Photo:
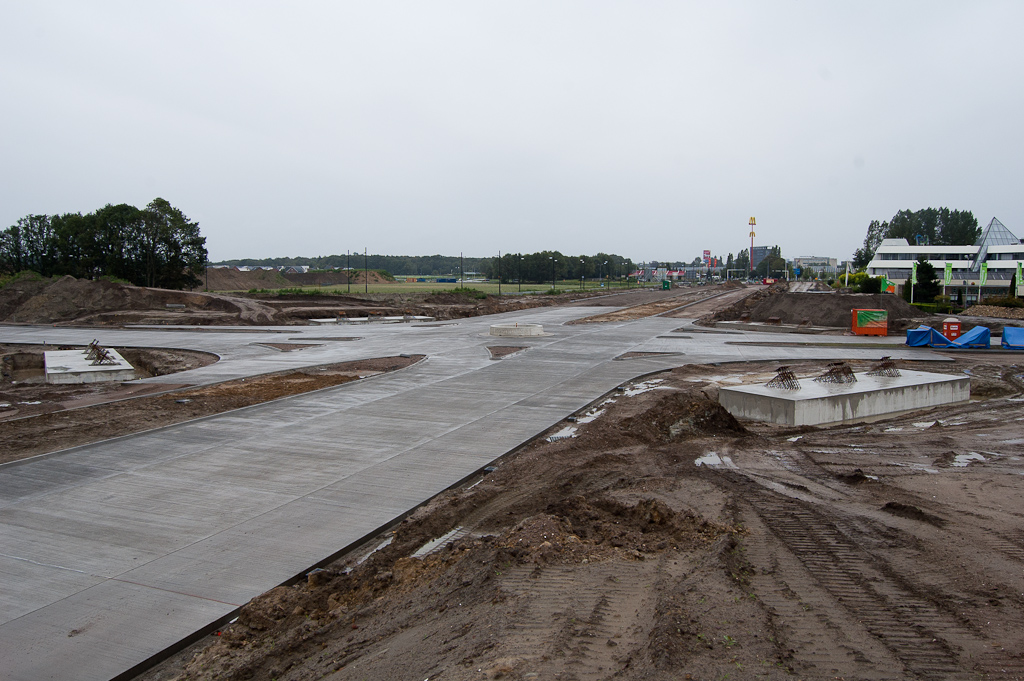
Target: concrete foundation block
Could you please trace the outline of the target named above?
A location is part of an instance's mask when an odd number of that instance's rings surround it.
[[[970,379],[965,376],[954,376],[915,371],[902,370],[899,377],[870,376],[856,373],[857,382],[850,384],[819,383],[810,378],[800,379],[801,388],[797,390],[770,388],[763,385],[750,385],[719,388],[719,402],[736,418],[768,422],[784,425],[827,425],[875,419],[932,407],[967,402],[970,397]]]

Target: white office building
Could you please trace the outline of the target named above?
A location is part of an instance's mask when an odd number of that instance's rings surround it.
[[[1007,295],[1019,262],[1024,263],[1024,244],[997,219],[993,217],[974,245],[946,246],[911,245],[904,239],[884,239],[866,268],[870,276],[885,276],[899,287],[906,285],[910,278],[912,263],[922,256],[935,268],[939,282],[943,281],[947,263],[952,263],[952,276],[949,284],[944,286],[944,292],[954,300],[967,305],[975,303],[981,298]],[[1017,281],[1017,294],[1021,295],[1024,288],[1021,281]],[[982,263],[987,264],[987,272],[983,272]]]

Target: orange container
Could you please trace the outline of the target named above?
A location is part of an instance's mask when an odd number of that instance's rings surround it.
[[[942,322],[942,335],[951,340],[957,339],[962,333],[962,328],[960,320],[951,317],[946,319]]]
[[[853,309],[851,326],[852,330],[855,335],[870,335],[887,336],[887,311],[874,309]]]

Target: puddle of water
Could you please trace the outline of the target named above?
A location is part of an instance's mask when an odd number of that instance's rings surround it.
[[[937,421],[931,421],[927,422],[916,422],[912,425],[917,428],[925,429],[930,427],[936,425]]]
[[[865,477],[872,480],[878,481],[879,480],[879,476],[865,474]]]
[[[900,432],[904,429],[901,427],[889,427],[884,430],[884,432]]]
[[[1015,439],[1000,441],[1004,444],[1010,444],[1017,445],[1024,444],[1024,438]]]
[[[23,405],[37,405],[43,403],[40,401],[24,401],[22,402],[18,402],[18,404]]]
[[[787,438],[787,441],[791,442],[795,442],[801,439],[804,436],[794,436],[796,437]]]
[[[957,455],[954,457],[954,461],[951,465],[955,467],[966,467],[973,461],[979,461],[983,462],[986,461],[985,457],[976,452],[969,452],[971,453]]]

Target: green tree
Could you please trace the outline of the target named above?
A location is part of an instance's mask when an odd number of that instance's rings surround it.
[[[44,276],[69,274],[78,277],[113,276],[140,285],[180,288],[197,285],[206,260],[205,238],[200,235],[198,224],[187,219],[184,214],[159,197],[142,210],[130,205],[107,206],[87,215],[72,213],[58,216],[30,215],[19,220],[17,224],[0,233],[0,270],[15,271],[30,269]]]
[[[143,212],[142,254],[144,259],[146,285],[167,288],[182,288],[196,286],[201,282],[197,275],[204,270],[207,254],[205,247],[205,238],[200,235],[198,224],[189,220],[181,211],[162,198],[155,198]]]
[[[745,273],[749,271],[749,267],[750,263],[749,254],[747,249],[742,249],[738,254],[735,262],[734,267],[741,270]]]
[[[936,270],[924,257],[920,257],[917,262],[917,279],[918,283],[913,287],[913,296],[914,302],[925,303],[932,303],[941,292],[941,285],[938,279]],[[908,283],[903,290],[903,296],[905,300],[910,301],[911,286]]]
[[[883,239],[888,238],[904,238],[911,244],[954,245],[967,245],[975,243],[981,231],[976,219],[970,211],[951,210],[944,208],[927,208],[916,211],[901,210],[888,222],[871,221],[862,248],[856,250],[853,257],[853,265],[859,269],[866,267]]]

